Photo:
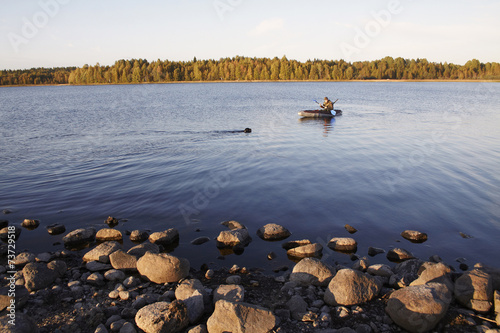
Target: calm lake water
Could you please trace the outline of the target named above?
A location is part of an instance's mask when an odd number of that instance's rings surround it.
[[[457,268],[456,258],[464,257],[470,266],[479,261],[499,267],[500,210],[500,85],[496,83],[309,82],[305,83],[212,83],[104,86],[16,87],[0,89],[0,142],[2,171],[0,175],[0,210],[9,209],[13,213],[0,217],[18,225],[26,218],[39,219],[41,226],[34,231],[23,230],[16,247],[36,252],[60,250],[62,236],[50,236],[44,227],[53,223],[63,223],[69,231],[82,227],[105,227],[104,221],[109,215],[127,220],[116,227],[121,231],[139,229],[158,231],[173,227],[180,231],[180,244],[172,254],[189,258],[193,267],[210,262],[225,266],[235,264],[271,269],[284,264],[292,266],[279,242],[264,242],[255,235],[259,227],[271,222],[285,225],[293,234],[288,240],[308,238],[325,246],[323,260],[351,265],[349,256],[328,250],[325,245],[331,237],[350,236],[344,228],[347,223],[359,230],[353,237],[359,242],[357,255],[365,256],[369,246],[384,248],[403,247],[424,260],[435,253]],[[200,246],[191,245],[190,240],[201,236],[216,237],[224,228],[219,222],[233,219],[247,225],[253,240],[242,255],[229,254],[222,260],[213,240]],[[325,96],[339,100],[335,107],[343,110],[343,116],[330,120],[300,120],[296,112],[317,107],[312,99],[320,100]],[[399,235],[405,229],[418,230],[429,234],[429,240],[421,244],[410,243]],[[370,259],[372,263],[389,263],[383,254]],[[265,256],[272,250],[279,257],[271,262]],[[251,127],[252,134],[229,132]],[[124,248],[133,247],[125,236]],[[460,232],[471,236],[463,239]]]

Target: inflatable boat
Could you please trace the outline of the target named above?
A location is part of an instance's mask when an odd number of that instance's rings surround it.
[[[342,111],[337,109],[335,110],[335,114],[331,114],[333,112],[322,109],[318,109],[320,110],[304,110],[299,112],[298,115],[302,117],[313,118],[329,118],[337,116],[342,114]]]

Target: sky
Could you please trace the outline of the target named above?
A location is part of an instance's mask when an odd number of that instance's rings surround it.
[[[35,67],[58,67],[92,65],[112,65],[116,60],[138,58],[153,61],[157,59],[179,61],[198,59],[215,59],[238,56],[279,58],[284,57],[301,61],[312,59],[360,61],[380,59],[387,56],[411,59],[425,58],[430,61],[463,64],[472,58],[485,62],[500,62],[500,0],[357,0],[353,1],[323,0],[138,0],[0,0],[0,69],[23,69]]]

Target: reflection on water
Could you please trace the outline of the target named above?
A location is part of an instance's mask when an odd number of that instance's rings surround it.
[[[299,118],[299,123],[304,124],[315,126],[323,129],[323,137],[328,137],[329,133],[334,130],[335,121],[335,117],[327,118],[309,118],[305,117],[303,118]]]

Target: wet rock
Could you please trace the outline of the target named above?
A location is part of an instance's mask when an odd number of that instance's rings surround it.
[[[112,228],[118,225],[119,221],[119,220],[113,217],[109,216],[104,222],[109,226],[111,227],[109,228]]]
[[[353,265],[352,269],[364,272],[367,270],[370,264],[368,258],[364,257],[359,259],[358,259]]]
[[[93,249],[86,253],[83,257],[83,261],[87,262],[94,261],[98,261],[104,263],[109,263],[109,256],[114,252],[120,249],[121,245],[117,242],[113,241],[109,241],[102,243],[97,246]]]
[[[322,255],[323,248],[320,244],[316,243],[313,244],[305,245],[293,248],[287,251],[287,255],[291,257],[299,258],[312,257],[317,257]]]
[[[402,237],[412,242],[417,243],[422,243],[426,241],[428,237],[426,233],[418,232],[420,231],[410,230],[406,230],[401,233],[401,235]]]
[[[134,256],[130,254],[126,253],[121,250],[118,250],[109,255],[109,259],[111,264],[114,269],[128,271],[136,271],[137,269],[137,258]]]
[[[20,228],[16,226],[8,226],[6,227],[1,229],[0,232],[0,240],[4,242],[6,242],[9,238],[9,233],[10,235],[13,231],[14,233],[16,241],[19,237],[21,233],[21,228]]]
[[[196,245],[200,245],[205,243],[211,240],[210,239],[209,237],[199,237],[191,241],[191,244]]]
[[[220,285],[214,290],[213,297],[213,302],[215,303],[222,299],[227,301],[236,302],[244,302],[244,293],[245,295],[244,287],[240,285]]]
[[[81,228],[73,231],[64,236],[62,240],[63,240],[65,246],[70,248],[74,247],[78,247],[87,244],[92,243],[95,239],[96,232],[94,228],[89,228],[85,229]]]
[[[358,304],[369,301],[380,293],[382,286],[378,279],[374,277],[352,269],[340,269],[330,282],[324,294],[324,300],[327,304],[334,305],[340,305],[349,306]]]
[[[216,244],[218,248],[225,248],[232,247],[239,245],[247,246],[251,242],[251,238],[249,235],[248,231],[245,226],[236,221],[228,221],[221,223],[227,226],[230,230],[221,231],[217,238]]]
[[[235,332],[260,333],[266,333],[272,330],[278,323],[278,319],[268,309],[255,305],[249,304],[242,302],[230,302],[223,300],[219,300],[215,306],[215,310],[207,322],[207,328],[210,333]]]
[[[268,260],[272,260],[276,258],[277,257],[276,253],[275,253],[272,251],[268,253],[267,258]]]
[[[64,233],[66,230],[65,226],[61,224],[52,224],[46,227],[46,228],[49,234],[52,235],[58,235]]]
[[[367,271],[368,273],[376,276],[380,276],[389,278],[390,277],[394,274],[389,266],[384,264],[376,264],[368,267]]]
[[[161,252],[160,251],[159,247],[157,245],[149,243],[144,243],[133,247],[128,250],[127,253],[128,254],[138,257],[142,257],[146,252],[157,253]]]
[[[343,252],[356,252],[357,250],[357,243],[353,238],[343,237],[335,237],[330,240],[327,246],[333,250]]]
[[[471,271],[466,272],[455,281],[455,286],[454,293],[458,302],[468,308],[481,313],[487,313],[491,309],[493,298],[493,283],[490,275],[482,271],[476,269]]]
[[[430,283],[425,285],[412,286],[397,290],[392,293],[387,303],[386,311],[394,322],[398,325],[411,332],[425,332],[434,328],[445,315],[453,296],[445,285],[437,283]]]
[[[26,290],[27,288],[29,292],[33,291],[43,289],[48,287],[55,281],[58,276],[57,272],[53,270],[48,268],[46,264],[42,263],[29,263],[23,268],[22,273],[24,278]]]
[[[149,241],[153,244],[160,245],[166,247],[172,246],[174,244],[179,241],[179,234],[178,230],[174,228],[170,228],[170,229],[164,231],[152,233],[149,237]]]
[[[309,286],[309,285],[322,286],[327,286],[330,281],[335,274],[335,269],[329,265],[326,264],[315,258],[304,258],[295,265],[290,276],[290,281],[296,282],[298,284]]]
[[[205,278],[208,279],[212,279],[214,277],[215,273],[212,269],[208,269],[205,274]]]
[[[374,256],[378,254],[385,253],[385,250],[380,248],[373,247],[369,247],[368,250],[368,255],[373,257]]]
[[[138,311],[135,317],[135,321],[138,327],[147,333],[157,333],[168,332],[170,333],[183,332],[185,328],[189,325],[189,321],[187,309],[183,302],[175,301],[171,303],[163,302],[158,302],[145,306]]]
[[[389,261],[396,262],[400,262],[411,259],[415,259],[415,257],[408,251],[404,249],[400,248],[395,248],[390,250],[387,254],[387,258]]]
[[[8,215],[6,214],[11,214],[13,211],[9,209],[3,209],[2,212],[3,214]]]
[[[289,241],[282,244],[282,248],[283,248],[288,251],[288,250],[301,246],[312,244],[310,240],[306,239],[302,240],[299,240]]]
[[[13,327],[8,321],[12,319],[8,316],[4,316],[0,317],[0,332],[5,333],[38,333],[39,331],[38,326],[32,318],[26,314],[20,312],[15,314],[15,326]]]
[[[96,235],[96,240],[99,241],[122,241],[123,235],[122,237],[122,233],[118,230],[109,228],[105,228],[100,230],[99,230]]]
[[[188,276],[190,267],[189,261],[183,258],[179,258],[165,253],[157,254],[148,252],[137,261],[137,268],[140,274],[155,283],[161,284],[169,282],[176,282]]]
[[[357,232],[358,231],[357,229],[353,227],[348,224],[347,224],[344,226],[347,231],[351,234],[353,234]]]
[[[291,234],[289,230],[288,230],[284,227],[280,225],[272,223],[265,225],[259,229],[258,228],[257,234],[261,239],[266,240],[273,241],[282,240],[289,237]]]
[[[26,219],[22,222],[21,226],[27,229],[32,230],[36,229],[39,226],[40,222],[39,220],[31,219]]]
[[[149,234],[147,231],[141,230],[133,230],[130,234],[130,239],[132,242],[141,243],[145,241],[149,238]]]

